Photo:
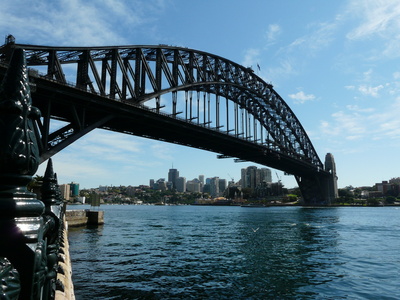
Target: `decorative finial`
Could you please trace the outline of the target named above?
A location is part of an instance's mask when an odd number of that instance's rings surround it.
[[[34,120],[40,118],[40,113],[38,109],[32,106],[28,75],[26,65],[26,59],[23,49],[15,49],[13,54],[6,74],[0,87],[0,174],[28,175],[33,176],[38,169],[39,161],[39,151],[34,128]]]

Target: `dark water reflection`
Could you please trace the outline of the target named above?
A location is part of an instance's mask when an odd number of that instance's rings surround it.
[[[76,298],[81,299],[396,299],[400,297],[395,282],[400,270],[399,233],[394,227],[400,225],[399,218],[400,211],[393,208],[332,208],[318,209],[286,207],[253,208],[177,206],[105,206],[106,225],[96,228],[88,228],[70,231],[70,247],[73,264],[73,275]]]

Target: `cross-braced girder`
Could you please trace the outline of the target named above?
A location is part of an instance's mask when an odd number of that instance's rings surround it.
[[[163,45],[153,46],[101,47],[84,48],[80,47],[51,47],[13,44],[13,48],[25,48],[28,65],[38,69],[46,78],[64,84],[74,81],[76,87],[97,95],[136,105],[144,104],[158,112],[167,113],[174,117],[183,116],[185,120],[224,131],[228,134],[261,144],[268,150],[293,157],[323,170],[323,166],[303,127],[288,105],[273,88],[271,84],[267,83],[254,73],[252,69],[244,67],[225,58],[204,52],[190,49]],[[6,61],[7,55],[7,44],[2,49]],[[165,101],[166,95],[171,95],[171,101]],[[186,103],[181,106],[179,102]],[[214,97],[211,101],[210,94]]]

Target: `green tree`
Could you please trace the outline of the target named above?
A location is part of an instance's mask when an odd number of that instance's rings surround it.
[[[392,204],[396,201],[396,197],[392,196],[387,196],[385,200],[386,203],[388,204]]]
[[[368,199],[367,200],[367,205],[370,206],[376,206],[380,205],[380,201],[381,202],[378,198],[370,198]]]

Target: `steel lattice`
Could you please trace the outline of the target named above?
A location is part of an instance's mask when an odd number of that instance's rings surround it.
[[[164,45],[150,46],[106,47],[96,48],[52,47],[25,45],[18,44],[13,47],[25,49],[28,65],[39,69],[46,78],[65,84],[74,81],[74,86],[108,98],[127,103],[146,105],[155,111],[176,117],[185,111],[185,120],[194,122],[201,126],[208,126],[225,132],[232,135],[264,145],[266,150],[270,150],[302,160],[322,169],[323,166],[312,144],[300,122],[287,104],[273,88],[271,84],[267,83],[254,73],[252,69],[244,67],[227,59],[207,53],[186,48],[173,47]],[[186,109],[179,111],[179,93],[185,93]],[[162,99],[167,94],[171,95],[171,99],[166,106]],[[225,106],[221,106],[221,97],[226,99]],[[214,100],[205,99],[213,94]],[[197,100],[192,98],[194,92],[197,96]],[[169,113],[165,106],[170,107]],[[222,111],[227,115],[222,117]],[[196,109],[197,115],[192,113]],[[209,108],[212,102],[213,108]]]

